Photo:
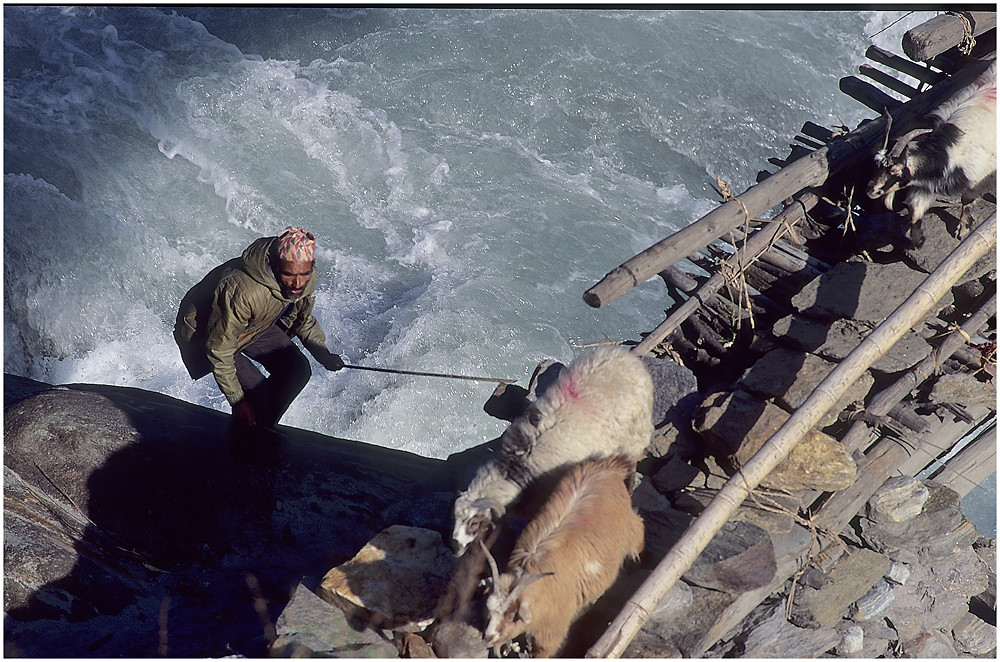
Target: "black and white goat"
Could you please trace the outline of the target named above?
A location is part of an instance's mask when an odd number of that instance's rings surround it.
[[[909,231],[910,242],[915,247],[921,246],[924,240],[920,220],[937,198],[960,198],[962,206],[959,236],[967,228],[969,220],[969,204],[996,185],[996,65],[995,60],[982,75],[928,115],[924,127],[914,129],[897,139],[892,149],[888,150],[888,126],[886,144],[875,156],[876,170],[866,192],[871,199],[885,198],[886,207],[892,210],[896,191],[905,189],[910,226]]]

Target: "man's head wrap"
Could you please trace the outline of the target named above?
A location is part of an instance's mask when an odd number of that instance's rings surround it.
[[[289,226],[278,235],[277,246],[277,258],[284,261],[299,262],[314,262],[315,238],[313,234],[300,228]]]

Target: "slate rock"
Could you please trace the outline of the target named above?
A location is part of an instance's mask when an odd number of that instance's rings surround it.
[[[270,649],[271,657],[392,658],[399,657],[396,645],[378,632],[351,622],[341,610],[323,600],[301,583],[295,589],[291,599],[274,623],[277,637]]]
[[[802,316],[790,315],[780,319],[773,325],[771,332],[793,348],[812,352],[835,363],[843,360],[874,328],[873,324],[850,319],[838,319],[831,322],[814,320]],[[873,363],[870,369],[874,372],[884,374],[893,374],[913,366],[930,354],[932,348],[921,335],[909,330],[882,356]]]
[[[903,656],[912,658],[925,659],[954,659],[958,657],[958,653],[952,638],[940,630],[935,629],[921,634],[911,640],[904,642],[901,647]]]
[[[972,375],[967,373],[956,373],[942,375],[936,379],[928,395],[928,401],[936,403],[955,403],[967,406],[978,405],[995,408],[997,403],[997,394],[995,386],[991,383],[982,382]]]
[[[645,356],[641,358],[652,379],[653,385],[653,415],[654,431],[649,453],[653,457],[664,457],[675,440],[687,438],[691,433],[690,419],[693,411],[700,401],[696,376],[691,370],[669,359]]]
[[[741,389],[730,393],[722,392],[709,395],[696,412],[693,420],[695,431],[708,439],[739,466],[747,462],[780,427],[790,415],[775,405],[762,401]],[[834,491],[853,485],[857,472],[856,464],[840,443],[828,435],[811,429],[783,461],[778,464],[761,482],[763,486],[792,491],[806,489]]]
[[[688,582],[704,587],[735,594],[741,593],[768,585],[774,578],[777,568],[774,549],[770,536],[761,528],[745,522],[727,522],[713,538],[682,577]]]
[[[699,469],[693,466],[676,455],[671,455],[666,462],[652,477],[652,484],[661,494],[670,494],[690,485],[695,478],[700,474]]]
[[[796,592],[796,598],[792,614],[792,622],[802,627],[827,628],[835,626],[848,611],[849,607],[868,592],[881,578],[889,568],[890,560],[886,556],[865,548],[852,548],[850,554],[845,554],[827,574],[831,581],[819,589],[804,586]]]
[[[924,504],[929,497],[929,489],[919,480],[909,476],[897,476],[889,479],[874,493],[867,503],[866,507],[867,517],[877,524],[904,522],[914,517],[922,512]]]
[[[489,649],[480,630],[467,623],[453,620],[447,620],[434,623],[431,635],[431,644],[434,654],[439,658],[458,658],[469,659],[488,658]]]
[[[740,384],[749,391],[774,399],[788,411],[796,411],[813,392],[818,385],[837,365],[809,352],[804,353],[786,348],[777,348],[765,354],[740,378]],[[849,387],[838,401],[820,420],[817,427],[825,427],[835,422],[840,412],[848,405],[857,401],[863,401],[874,382],[874,378],[867,371]]]
[[[393,525],[380,532],[350,560],[330,570],[324,577],[316,592],[320,597],[344,610],[349,616],[363,619],[373,627],[413,632],[424,630],[433,620],[434,611],[441,596],[445,594],[454,564],[454,556],[437,531],[401,525]]]
[[[953,634],[955,641],[962,652],[976,656],[986,656],[997,649],[997,633],[996,626],[984,621],[974,614],[966,612],[953,627]]]
[[[791,299],[794,309],[807,316],[824,320],[852,318],[863,322],[880,323],[905,300],[914,289],[926,278],[926,274],[911,269],[901,261],[882,264],[865,261],[849,261],[836,264],[832,269],[819,275]]]
[[[905,559],[911,568],[911,574],[906,584],[894,586],[895,601],[885,615],[897,630],[900,641],[909,641],[928,631],[936,629],[950,630],[968,610],[970,596],[980,591],[988,582],[988,569],[968,546],[948,557],[935,560],[933,565],[918,562],[916,554],[908,549],[895,554]]]
[[[769,658],[816,658],[841,643],[841,636],[833,627],[807,628],[799,627],[787,621],[783,602],[777,602],[771,606],[765,618],[759,620],[750,631],[746,639],[741,657],[752,659]]]
[[[918,249],[907,249],[905,253],[908,260],[919,270],[930,274],[962,241],[957,237],[957,216],[949,211],[942,211],[950,221],[946,224],[933,209],[923,218],[922,227],[925,237],[924,244]],[[978,278],[996,268],[997,262],[995,247],[990,250],[973,265],[966,274],[965,279]],[[981,198],[973,202],[970,209],[973,216],[972,227],[966,229],[966,233],[972,230],[995,209],[994,205]]]
[[[861,534],[865,541],[874,549],[885,552],[910,548],[938,549],[943,546],[946,554],[953,546],[952,541],[964,539],[959,529],[964,518],[960,508],[960,497],[954,490],[930,480],[923,482],[929,492],[920,513],[905,521],[896,522],[886,519],[877,523],[866,517],[860,518]]]

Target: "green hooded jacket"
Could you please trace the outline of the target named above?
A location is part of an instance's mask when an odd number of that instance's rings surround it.
[[[175,324],[174,337],[181,351],[182,358],[192,378],[197,379],[212,371],[221,391],[232,406],[243,399],[244,392],[237,378],[234,357],[276,322],[292,337],[298,337],[310,353],[326,350],[326,339],[313,314],[316,274],[314,270],[301,296],[295,299],[285,299],[271,267],[277,237],[266,237],[255,240],[240,256],[215,268],[190,290],[182,299]]]

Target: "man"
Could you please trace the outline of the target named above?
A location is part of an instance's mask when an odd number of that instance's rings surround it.
[[[314,266],[315,239],[313,234],[296,227],[287,227],[279,236],[258,238],[237,258],[230,260],[214,269],[184,296],[178,312],[174,333],[184,363],[194,380],[211,372],[232,407],[231,439],[235,444],[254,445],[263,437],[274,436],[273,428],[312,375],[309,361],[290,339],[295,335],[317,361],[328,370],[335,371],[345,367],[341,357],[327,350],[325,336],[312,313],[316,278]],[[264,365],[269,375],[266,379],[250,359]]]

